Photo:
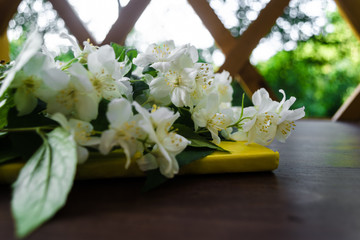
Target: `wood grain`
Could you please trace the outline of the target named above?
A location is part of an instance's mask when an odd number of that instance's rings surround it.
[[[120,179],[77,181],[72,190],[66,206],[50,221],[28,238],[37,240],[60,239],[182,239],[340,239],[360,239],[360,125],[327,121],[304,120],[299,122],[296,130],[286,144],[274,143],[271,148],[280,152],[280,164],[278,170],[271,172],[244,174],[230,174],[191,176],[178,176],[158,189],[147,193],[141,193],[140,189],[145,179]],[[13,239],[13,225],[10,213],[11,190],[9,185],[0,185],[0,239]]]

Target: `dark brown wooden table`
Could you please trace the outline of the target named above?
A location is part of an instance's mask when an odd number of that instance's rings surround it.
[[[280,152],[280,166],[276,171],[263,173],[207,175],[199,176],[178,176],[158,189],[148,193],[141,193],[140,189],[144,179],[124,179],[77,181],[71,192],[66,205],[56,216],[31,235],[28,239],[40,240],[65,239],[168,239],[335,239],[360,239],[360,126],[356,124],[333,122],[322,120],[305,120],[299,122],[297,129],[286,144],[274,143],[271,148]],[[0,240],[13,239],[13,224],[10,212],[11,191],[9,185],[0,185]]]

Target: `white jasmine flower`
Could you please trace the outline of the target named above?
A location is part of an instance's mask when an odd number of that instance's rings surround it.
[[[3,95],[8,88],[12,82],[14,78],[16,73],[21,70],[26,63],[36,54],[41,47],[43,41],[41,36],[37,31],[33,31],[35,32],[31,33],[27,40],[24,44],[22,51],[21,51],[16,59],[14,64],[11,69],[6,72],[6,76],[5,78],[2,82],[0,89],[0,99],[1,99]]]
[[[221,135],[226,139],[228,140],[239,141],[248,141],[248,134],[246,133],[241,129],[233,129],[232,126],[221,131]]]
[[[197,49],[193,46],[189,44],[186,44],[180,47],[175,50],[177,55],[181,56],[182,55],[189,57],[191,59],[192,63],[196,63],[197,62],[199,58]]]
[[[168,71],[164,73],[159,73],[158,76],[151,81],[149,86],[151,95],[158,104],[166,105],[172,102],[175,106],[179,107],[188,106],[192,107],[191,95],[195,89],[195,78],[197,74],[197,70],[193,68],[192,69],[193,65],[189,57],[183,56],[175,62],[171,64]]]
[[[274,112],[267,112],[263,113],[258,113],[249,121],[245,123],[242,130],[248,134],[248,141],[249,143],[254,142],[265,146],[270,144],[274,139],[277,131],[277,124],[279,119],[277,114]]]
[[[55,66],[51,61],[48,56],[40,53],[37,53],[25,64],[21,70],[16,73],[14,78],[10,86],[12,88],[16,88],[16,91],[14,95],[14,99],[15,105],[18,111],[19,116],[25,115],[31,113],[37,105],[37,98],[46,101],[49,97],[55,93],[51,88],[52,82],[70,78],[66,74],[55,67]]]
[[[88,77],[86,69],[79,63],[74,63],[68,70],[71,75],[69,79],[64,79],[61,81],[54,82],[53,88],[57,93],[51,97],[47,101],[47,111],[52,114],[58,112],[62,113],[65,115],[71,115],[81,120],[86,121],[90,121],[96,118],[98,113],[98,106],[99,100],[93,87]]]
[[[148,154],[138,162],[139,168],[145,171],[159,167],[161,173],[166,177],[171,178],[178,173],[179,167],[176,159],[176,155],[183,151],[190,142],[185,138],[171,130],[171,127],[175,121],[179,117],[179,113],[174,114],[173,112],[168,109],[163,107],[158,108],[154,107],[151,113],[150,113],[145,109],[141,107],[138,103],[134,102],[133,104],[138,112],[143,117],[139,124],[148,135],[149,141],[155,144],[150,154]]]
[[[285,100],[286,98],[285,92],[282,89],[278,91],[283,94],[283,98],[282,100],[279,104],[276,110],[276,111],[279,115],[278,128],[276,134],[276,139],[281,142],[285,142],[288,137],[289,137],[292,130],[294,130],[295,126],[296,126],[294,122],[295,121],[304,117],[305,115],[304,107],[293,110],[289,110],[289,109],[293,104],[296,100],[296,98],[292,96],[289,100]]]
[[[278,114],[276,112],[276,108],[279,103],[271,99],[267,91],[263,87],[254,93],[252,97],[253,107],[244,108],[244,112],[243,116],[245,120],[243,125],[242,130],[248,134],[248,143],[254,142],[258,143],[262,145],[267,145],[271,143],[275,137],[279,118]]]
[[[99,144],[101,138],[95,137],[91,137],[92,132],[94,127],[89,123],[81,120],[73,119],[67,120],[63,114],[59,113],[55,113],[51,118],[59,123],[65,130],[69,132],[74,139],[77,144],[77,155],[78,163],[84,163],[88,159],[89,153],[85,146],[93,147]]]
[[[218,144],[220,143],[220,139],[218,135],[219,131],[224,130],[234,122],[233,115],[231,108],[220,110],[219,107],[219,98],[217,94],[211,93],[208,97],[198,104],[194,109],[192,116],[195,126],[195,131],[200,127],[206,127],[210,132],[214,143]]]
[[[145,52],[138,55],[133,61],[133,63],[141,67],[145,67],[149,65],[160,72],[164,72],[168,71],[170,66],[171,62],[176,61],[179,57],[186,56],[191,59],[192,63],[197,62],[198,58],[198,53],[195,47],[188,44],[184,45],[179,48],[175,48],[175,43],[171,40],[172,41],[166,41],[161,44],[152,44],[147,48]]]
[[[132,107],[131,103],[127,100],[122,98],[123,99],[115,99],[111,101],[108,105],[108,110],[106,115],[110,123],[109,130],[104,131],[101,137],[101,141],[99,149],[102,154],[108,154],[114,146],[121,146],[123,149],[127,159],[126,163],[125,168],[128,168],[131,162],[131,159],[135,157],[139,158],[142,156],[143,148],[142,144],[136,139],[144,139],[145,135],[144,131],[139,127],[138,123],[138,119],[139,115],[134,116],[132,111]]]
[[[96,51],[91,52],[88,56],[88,67],[90,74],[90,79],[99,98],[101,99],[102,97],[108,100],[119,98],[124,94],[128,94],[129,85],[126,85],[123,81],[127,81],[130,79],[122,77],[131,69],[131,64],[128,64],[128,61],[120,63],[116,60],[115,55],[113,48],[108,45],[104,45]]]
[[[231,85],[232,81],[232,77],[231,77],[229,72],[225,71],[221,72],[223,73],[216,73],[214,76],[214,88],[215,90],[218,94],[220,98],[219,101],[222,102],[230,102],[232,101],[233,89]]]
[[[205,63],[195,63],[195,67],[197,71],[197,74],[195,78],[195,84],[196,82],[195,88],[192,94],[191,95],[191,100],[194,105],[196,105],[205,97],[212,91],[214,84],[213,85],[214,79],[213,69],[212,65]]]
[[[135,64],[141,67],[145,67],[149,65],[154,68],[161,71],[166,71],[170,64],[170,62],[174,60],[181,55],[181,52],[173,51],[175,50],[175,46],[174,41],[170,40],[172,41],[166,41],[163,43],[158,45],[156,44],[152,44],[146,49],[145,53],[141,53],[134,59],[133,60],[134,64]]]
[[[87,62],[87,58],[90,53],[96,51],[97,47],[90,43],[90,40],[84,41],[83,44],[84,48],[82,50],[79,45],[71,36],[66,33],[61,33],[60,35],[61,37],[66,39],[69,40],[72,45],[72,51],[74,52],[74,56],[75,58],[79,58],[80,62],[86,63]]]

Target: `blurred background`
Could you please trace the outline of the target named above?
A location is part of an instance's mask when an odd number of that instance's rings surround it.
[[[262,39],[250,57],[250,61],[264,78],[274,92],[278,95],[278,89],[284,89],[288,96],[296,96],[297,100],[295,107],[305,106],[307,117],[328,118],[333,115],[360,82],[360,43],[339,13],[335,3],[331,0],[292,0],[282,16],[278,18],[270,33]],[[186,0],[152,0],[143,13],[126,39],[125,44],[136,48],[142,51],[151,43],[172,39],[179,45],[189,43],[198,47],[201,60],[212,63],[217,70],[224,62],[225,58],[222,52],[217,47],[213,38]],[[68,32],[64,22],[53,8],[51,3],[44,0],[23,0],[18,7],[18,12],[9,23],[8,30],[8,37],[10,41],[11,60],[15,59],[25,41],[27,34],[36,27],[44,34],[45,43],[48,49],[62,55],[65,60],[71,58],[69,41],[58,36],[62,32]],[[116,20],[120,9],[128,4],[129,0],[67,0],[71,5],[95,40],[94,44],[100,43],[106,36],[112,25]],[[210,5],[234,37],[240,36],[257,17],[260,12],[270,0],[209,0]],[[235,81],[234,105],[241,104],[242,89]],[[245,104],[250,104],[248,98]]]

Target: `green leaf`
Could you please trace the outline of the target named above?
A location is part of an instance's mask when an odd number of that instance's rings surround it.
[[[18,152],[15,151],[10,140],[9,135],[9,134],[5,132],[1,132],[0,135],[0,164],[2,164],[11,160],[18,158],[22,157],[21,156]]]
[[[117,60],[118,58],[118,62],[122,62],[128,60],[131,65],[131,68],[130,71],[124,76],[132,78],[130,77],[132,77],[131,73],[136,69],[136,65],[132,64],[132,60],[137,57],[138,53],[137,50],[129,47],[119,45],[115,43],[111,43],[112,49],[113,47],[115,54]]]
[[[51,125],[58,125],[57,122],[56,122],[42,114],[42,111],[46,109],[46,105],[43,101],[39,101],[37,106],[33,111],[33,112],[27,115],[22,116],[18,116],[18,112],[15,107],[11,108],[8,113],[8,128],[18,128],[33,127]]]
[[[176,156],[176,159],[178,163],[180,168],[185,165],[186,165],[199,159],[201,159],[211,154],[215,151],[215,149],[203,148],[187,147],[185,150]],[[144,185],[142,189],[143,192],[147,192],[151,190],[156,188],[164,183],[169,179],[167,178],[161,174],[159,169],[155,169],[153,170],[146,171],[146,173],[147,177]]]
[[[120,62],[124,61],[125,51],[125,47],[117,44],[115,43],[111,43],[111,45],[114,50],[116,58]]]
[[[142,72],[143,75],[148,74],[149,74],[153,77],[156,77],[158,72],[157,70],[149,66],[148,66],[144,68]]]
[[[16,235],[21,238],[26,236],[50,218],[65,204],[67,196],[72,186],[75,174],[77,162],[76,155],[76,144],[72,137],[66,131],[61,128],[57,128],[47,135],[47,139],[43,136],[44,143],[32,157],[28,161],[21,171],[17,180],[14,185],[14,190],[11,205],[13,214],[16,224]]]
[[[176,158],[178,162],[180,167],[181,167],[195,161],[199,159],[201,159],[211,154],[216,150],[214,149],[205,148],[193,147],[187,147],[184,151],[177,155]]]
[[[181,124],[187,126],[194,126],[194,123],[191,117],[191,114],[189,109],[185,108],[178,108],[174,106],[171,106],[180,113],[180,117],[176,120],[175,124]],[[193,132],[194,132],[194,130],[190,130]],[[193,129],[192,127],[191,129]]]
[[[71,50],[66,51],[68,52],[62,53],[54,58],[54,60],[57,60],[63,62],[68,62],[74,59],[75,58],[74,54],[75,53]]]
[[[165,176],[161,174],[159,169],[156,169],[152,170],[146,171],[146,180],[144,186],[142,187],[142,191],[145,192],[147,192],[151,190],[156,188],[164,183],[169,179],[165,177]]]
[[[186,126],[182,124],[177,124],[179,123],[172,125],[175,127],[174,128],[178,129],[178,133],[186,138],[191,142],[190,146],[193,147],[208,148],[213,149],[224,152],[230,152],[226,150],[215,144],[211,142],[206,138],[196,133],[193,129]]]
[[[148,89],[149,89],[149,85],[143,81],[135,81],[131,83],[131,84],[133,88],[133,98],[136,99],[139,95],[143,94],[144,91]]]
[[[23,116],[17,116],[17,110],[14,108],[10,109],[8,116],[8,129],[15,128],[22,128],[43,126],[52,125],[58,125],[56,122],[44,116],[41,112],[44,107],[41,102],[37,107],[31,114]],[[34,132],[9,132],[9,135],[14,151],[19,153],[26,159],[30,158],[34,153],[40,146],[42,144],[42,140],[39,135]]]
[[[96,131],[105,131],[109,126],[109,122],[106,116],[109,101],[105,99],[102,99],[99,104],[98,111],[98,116],[95,120],[91,121],[91,123]]]
[[[138,53],[139,52],[135,49],[127,49],[126,52],[126,54],[131,62],[133,61],[133,59],[137,57]]]
[[[7,124],[8,123],[7,120],[9,110],[14,106],[13,98],[12,96],[6,99],[5,99],[3,103],[0,103],[0,129],[4,128]]]
[[[22,157],[19,154],[12,151],[8,151],[10,152],[4,152],[6,153],[0,152],[0,164],[2,164],[11,160],[12,160]]]
[[[137,57],[138,53],[136,49],[131,48],[114,43],[111,43],[111,45],[114,50],[116,58],[120,62],[124,61],[125,59],[125,55],[128,56],[129,60],[132,62],[133,59]]]

